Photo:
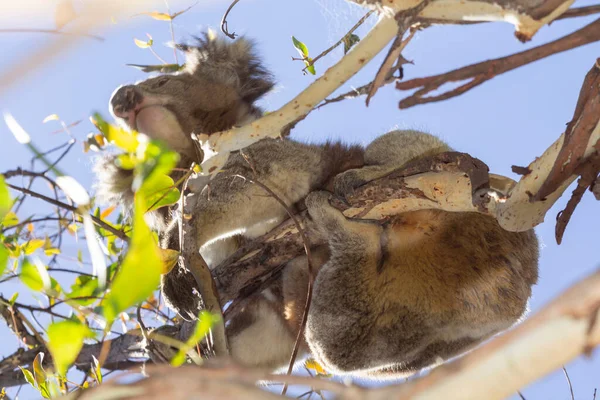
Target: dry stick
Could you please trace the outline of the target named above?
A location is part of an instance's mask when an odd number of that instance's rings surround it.
[[[375,10],[371,10],[364,15],[341,39],[333,45],[327,49],[322,52],[311,60],[310,60],[303,70],[304,72],[308,68],[313,65],[321,58],[327,55],[341,44],[357,29],[367,20],[374,11]]]
[[[573,387],[570,378],[566,369],[564,365],[563,364],[562,369],[563,371],[568,384],[568,385],[570,392],[571,400],[575,400],[574,396]]]
[[[169,24],[171,37],[171,41],[175,44],[175,35],[174,31],[173,18],[169,18]],[[177,63],[178,65],[178,60],[177,47],[173,45],[173,52],[176,65]],[[167,11],[170,16],[171,12],[168,0],[164,0]]]
[[[197,230],[197,225],[193,218],[193,210],[196,199],[193,197],[199,194],[185,195],[189,180],[189,176],[183,183],[179,204],[181,215],[179,226],[180,260],[183,267],[191,272],[196,282],[200,296],[206,310],[221,317],[211,327],[207,341],[210,351],[211,347],[216,356],[225,356],[229,355],[229,349],[225,329],[225,322],[223,317],[222,308],[214,279],[208,266],[200,253],[195,239],[199,237]]]
[[[571,34],[549,43],[521,52],[508,56],[490,60],[475,64],[434,76],[423,78],[418,78],[396,83],[396,88],[400,90],[418,89],[414,94],[400,101],[399,107],[403,109],[417,105],[445,100],[460,95],[494,77],[506,72],[549,56],[600,40],[600,18],[581,29]],[[448,82],[458,82],[468,80],[468,82],[452,90],[439,95],[428,97],[423,97]]]
[[[232,9],[239,1],[240,0],[234,0],[229,6],[223,16],[221,20],[221,25],[220,23],[221,30],[225,35],[234,40],[236,36],[235,32],[231,33],[228,32],[228,27],[227,18],[229,14]]]
[[[62,208],[72,212],[76,214],[81,215],[77,208],[68,204],[61,202],[28,189],[12,185],[7,183],[6,185],[11,188],[33,197],[38,198],[47,202],[51,204]],[[123,231],[118,230],[109,224],[102,220],[92,215],[90,215],[93,222],[100,227],[110,232],[119,238],[128,243],[129,239]]]
[[[13,28],[15,29],[0,29],[0,33],[42,33],[62,35],[70,35],[82,37],[86,37],[92,39],[100,41],[104,41],[105,39],[99,36],[89,34],[72,32],[68,32],[55,30],[45,29]]]

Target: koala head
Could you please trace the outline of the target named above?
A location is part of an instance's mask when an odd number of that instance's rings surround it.
[[[209,134],[228,129],[236,125],[240,125],[260,117],[261,112],[253,103],[273,87],[272,75],[261,65],[254,51],[252,43],[243,38],[230,42],[209,33],[198,39],[195,45],[178,45],[178,48],[186,53],[186,64],[182,71],[150,78],[133,85],[122,86],[115,91],[110,101],[111,114],[130,128],[143,133],[154,139],[162,140],[174,150],[193,160],[195,154],[191,134]]]

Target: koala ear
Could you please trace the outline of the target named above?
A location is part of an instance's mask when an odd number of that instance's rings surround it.
[[[253,43],[243,37],[233,41],[219,37],[214,32],[210,31],[197,39],[197,43],[193,46],[183,44],[176,47],[186,53],[186,72],[207,80],[230,87],[236,91],[241,99],[251,104],[272,89],[274,85],[272,76],[262,64],[255,52]]]

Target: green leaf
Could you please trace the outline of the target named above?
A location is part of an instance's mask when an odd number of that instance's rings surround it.
[[[39,352],[34,359],[33,364],[33,368],[35,380],[38,386],[39,387],[40,387],[45,383],[47,379],[47,375],[42,366],[42,363],[44,358],[44,354],[43,352]]]
[[[19,295],[19,293],[17,292],[15,292],[8,301],[11,306],[15,306],[14,305]]]
[[[92,370],[93,375],[98,384],[101,384],[103,378],[101,368],[99,362],[96,357],[92,354],[93,359],[93,363]]]
[[[71,292],[66,296],[74,302],[82,306],[89,306],[97,300],[93,298],[87,299],[73,299],[80,297],[92,297],[98,288],[98,279],[93,277],[81,275],[76,278],[74,283],[71,287]]]
[[[21,268],[19,276],[21,281],[32,290],[38,292],[42,291],[49,292],[56,295],[61,292],[61,288],[57,281],[49,276],[44,265],[40,262],[39,267],[33,264],[28,258],[24,258],[21,264]]]
[[[49,325],[47,330],[48,338],[48,347],[52,355],[54,363],[57,373],[61,376],[65,376],[69,366],[75,361],[84,343],[84,339],[95,337],[88,327],[74,320],[65,320],[59,322],[53,323]]]
[[[144,201],[142,196],[136,196],[134,214],[133,229],[130,246],[121,267],[114,280],[110,291],[105,300],[103,312],[104,317],[110,322],[114,321],[120,312],[146,299],[158,286],[163,267],[157,244],[153,238],[152,233],[144,220],[144,213],[147,206]]]
[[[184,69],[185,65],[173,64],[151,65],[126,64],[126,66],[132,67],[144,72],[148,73],[152,72],[167,73],[172,73],[180,71]]]
[[[11,211],[5,213],[2,218],[2,224],[4,227],[8,227],[13,226],[19,223],[19,219],[17,215],[13,212]]]
[[[0,174],[0,219],[3,219],[5,215],[6,215],[12,204],[12,200],[7,186],[5,182],[4,176]]]
[[[113,143],[118,147],[127,152],[131,153],[135,152],[139,144],[136,133],[127,131],[121,128],[108,123],[107,123],[99,113],[94,113],[93,117],[93,121],[97,127],[104,135],[108,141]]]
[[[360,37],[358,35],[354,34],[350,34],[349,36],[345,36],[343,39],[344,47],[344,54],[348,54],[346,53],[356,44],[360,41]]]
[[[30,255],[36,251],[37,250],[43,247],[45,243],[45,239],[32,239],[27,242],[21,245],[22,249],[25,254],[26,255]]]
[[[26,380],[32,387],[37,389],[36,383],[33,375],[30,371],[20,366],[19,366]]]
[[[297,50],[300,55],[304,58],[308,58],[309,54],[309,52],[307,46],[302,42],[298,40],[293,36],[292,37],[293,45]]]
[[[146,180],[138,192],[138,195],[144,196],[149,207],[148,211],[154,210],[164,206],[175,204],[180,199],[180,192],[174,185],[174,181],[170,176],[163,174],[154,174]]]
[[[200,312],[194,331],[190,337],[186,342],[184,346],[181,347],[178,352],[173,358],[170,363],[174,366],[181,366],[185,361],[185,357],[187,352],[195,347],[200,340],[207,335],[214,324],[219,321],[220,317],[204,310]]]
[[[314,65],[311,65],[312,59],[310,58],[307,60],[309,61],[304,63],[307,65],[307,70],[311,75],[315,75],[316,73],[316,71]]]
[[[31,263],[29,259],[25,258],[21,264],[20,279],[24,284],[32,290],[38,292],[44,290],[44,283],[37,267]]]
[[[9,256],[9,252],[4,246],[1,242],[0,245],[0,276],[2,276],[6,269],[8,261]]]

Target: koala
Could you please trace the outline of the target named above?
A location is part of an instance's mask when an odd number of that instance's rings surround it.
[[[427,133],[407,130],[388,132],[364,148],[329,142],[318,146],[285,139],[264,139],[230,156],[223,170],[210,180],[202,180],[188,196],[197,197],[192,221],[198,228],[197,247],[211,268],[218,268],[219,263],[238,248],[239,241],[261,236],[288,217],[280,202],[243,177],[249,177],[267,186],[291,208],[304,201],[310,217],[309,235],[315,239],[312,263],[316,271],[312,301],[299,355],[313,357],[332,373],[379,378],[405,376],[460,354],[519,321],[525,313],[532,288],[538,278],[538,243],[534,232],[505,232],[493,218],[479,213],[453,213],[436,210],[424,210],[399,214],[384,222],[348,219],[328,202],[333,195],[344,197],[361,185],[384,176],[417,159],[451,150],[445,142]],[[202,159],[190,134],[209,134],[258,119],[263,112],[254,103],[270,90],[274,81],[255,53],[251,42],[243,38],[230,42],[207,35],[192,46],[180,46],[187,54],[185,71],[167,74],[116,89],[110,102],[113,115],[125,125],[162,141],[181,155],[180,169]],[[308,280],[305,257],[296,257],[284,267],[280,279],[254,298],[225,325],[233,359],[244,365],[277,369],[287,365],[305,305]],[[189,272],[177,268],[163,277],[162,290],[169,305],[185,318],[194,318],[198,311],[194,279]],[[110,157],[102,161],[97,169],[99,197],[131,207],[131,174],[118,168]],[[168,234],[177,220],[174,207],[154,213],[154,226],[163,238],[163,246],[177,248],[177,235]]]

